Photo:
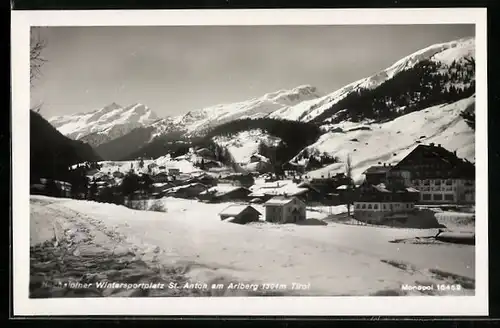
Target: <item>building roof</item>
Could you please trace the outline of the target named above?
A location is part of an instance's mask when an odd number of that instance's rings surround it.
[[[369,187],[378,192],[385,193],[390,193],[394,192],[399,193],[416,193],[420,192],[420,191],[414,188],[409,187],[409,188],[404,187],[406,188],[401,187],[393,189],[390,189],[390,187],[383,183],[381,183],[377,185],[370,185]]]
[[[257,158],[259,160],[263,162],[269,163],[270,162],[269,158],[266,157],[260,154],[256,153],[255,153],[251,155],[251,159],[253,156],[253,158]]]
[[[372,166],[367,169],[367,170],[362,173],[365,174],[384,174],[388,172],[393,167],[389,166]]]
[[[207,187],[203,184],[199,183],[195,182],[197,183],[192,183],[184,185],[180,185],[175,187],[170,188],[166,191],[171,192],[176,192],[180,190],[187,189],[195,187]]]
[[[302,182],[299,184],[298,185],[299,188],[306,188],[314,191],[319,193],[320,192],[319,189],[312,185],[310,181],[304,181],[306,182]]]
[[[403,167],[406,163],[407,159],[411,158],[416,153],[420,153],[428,158],[433,158],[442,162],[449,164],[450,168],[450,172],[453,176],[458,177],[472,178],[475,174],[475,168],[474,164],[458,157],[457,157],[456,153],[450,151],[438,144],[438,146],[432,143],[428,145],[424,145],[420,144],[415,148],[394,167]],[[420,178],[424,178],[422,175]]]
[[[291,162],[284,162],[286,163],[282,164],[282,168],[291,167],[289,168],[294,167],[300,168],[304,167],[304,164],[297,163]]]
[[[230,205],[220,212],[219,215],[225,215],[234,217],[240,214],[245,210],[249,208],[253,211],[259,215],[261,215],[261,213],[251,206],[247,205]]]
[[[388,193],[390,192],[387,188],[385,184],[383,183],[376,185],[372,185],[372,186],[376,191]]]
[[[249,189],[239,186],[232,185],[226,184],[219,184],[219,185],[212,187],[201,193],[201,195],[207,194],[214,193],[214,196],[219,197],[240,189],[247,190]]]
[[[167,182],[163,182],[165,183],[153,183],[152,185],[157,188],[160,188],[166,186],[170,186],[171,184]]]
[[[318,192],[317,189],[309,185],[305,185],[293,183],[293,180],[283,180],[269,183],[269,182],[259,185],[255,185],[251,188],[253,192],[252,192],[251,196],[260,197],[267,195],[275,196],[282,195],[287,195],[291,196],[303,194],[311,190]]]
[[[277,205],[282,206],[287,204],[297,198],[295,197],[293,197],[277,196],[270,199],[264,203],[264,206],[271,205]]]

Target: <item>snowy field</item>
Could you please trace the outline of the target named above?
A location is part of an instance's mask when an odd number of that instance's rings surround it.
[[[457,157],[465,158],[472,162],[475,162],[475,136],[474,132],[459,115],[462,111],[475,104],[475,95],[468,98],[453,103],[430,107],[426,109],[401,116],[389,122],[383,123],[363,123],[355,125],[349,122],[337,125],[343,132],[329,132],[321,136],[317,142],[307,147],[310,151],[316,150],[321,153],[326,152],[333,156],[337,156],[343,162],[349,154],[353,164],[353,174],[356,179],[369,167],[379,163],[396,164],[420,144],[427,144],[431,143],[440,144],[450,151],[457,151]],[[336,163],[307,174],[317,177],[331,173],[344,172],[344,163]]]
[[[258,147],[261,142],[269,146],[277,146],[281,140],[268,134],[266,132],[256,128],[255,130],[243,131],[229,137],[215,137],[214,141],[220,145],[226,147],[237,163],[249,163],[251,156],[258,152]]]
[[[218,217],[218,213],[231,204],[206,204],[191,200],[163,198],[166,212],[139,211],[116,205],[69,199],[57,199],[41,196],[31,196],[31,240],[33,245],[52,238],[54,233],[62,233],[71,227],[72,222],[83,221],[89,230],[95,229],[95,236],[106,234],[122,237],[108,239],[100,238],[99,244],[114,243],[107,248],[125,248],[145,258],[153,257],[162,265],[182,268],[186,279],[194,283],[232,282],[271,283],[286,285],[286,293],[298,293],[302,295],[425,295],[420,292],[402,292],[402,284],[417,285],[464,283],[461,291],[432,291],[431,294],[469,295],[474,293],[474,246],[450,244],[428,244],[392,243],[396,239],[433,236],[437,231],[364,226],[354,226],[329,222],[325,225],[277,225],[264,222],[242,225],[224,222]],[[308,219],[323,219],[329,214],[329,208],[318,208],[307,212]],[[307,285],[305,290],[290,290],[293,283]],[[341,206],[330,208],[336,214],[346,209]],[[265,213],[262,205],[255,205],[258,212]]]

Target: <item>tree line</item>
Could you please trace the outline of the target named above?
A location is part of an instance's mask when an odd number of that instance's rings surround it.
[[[87,178],[84,167],[78,167],[69,171],[73,173],[68,181],[71,185],[69,197],[76,199],[83,199],[114,204],[123,205],[130,201],[147,198],[150,198],[153,192],[153,180],[149,174],[144,174],[138,175],[132,170],[126,173],[120,183],[106,183],[103,188],[99,188],[98,180]],[[58,197],[66,196],[64,192],[54,179],[48,179],[43,193],[49,196]]]
[[[441,64],[428,60],[421,61],[411,68],[400,72],[374,89],[368,89],[362,88],[350,94],[316,117],[313,122],[320,124],[327,120],[331,123],[337,123],[345,120],[360,121],[364,119],[371,119],[380,120],[391,119],[408,113],[444,103],[454,102],[473,95],[475,91],[475,67],[474,62],[471,58],[466,64],[454,62],[448,67]]]
[[[282,166],[289,161],[300,151],[307,146],[315,142],[322,133],[320,128],[316,124],[294,121],[265,118],[253,119],[247,118],[233,121],[217,126],[208,132],[205,138],[211,139],[217,136],[231,137],[240,132],[259,129],[274,137],[279,138],[280,142],[276,145],[270,145],[260,141],[258,148],[258,153],[263,156],[267,157],[270,161],[272,167],[271,170],[278,174],[282,174],[283,170]]]

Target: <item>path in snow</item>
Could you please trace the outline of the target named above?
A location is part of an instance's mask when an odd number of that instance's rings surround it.
[[[461,278],[469,288],[474,285],[474,247],[454,245],[419,245],[390,243],[391,240],[431,234],[435,231],[410,230],[330,224],[326,226],[305,226],[264,224],[257,226],[247,226],[221,222],[217,215],[227,204],[203,204],[192,201],[166,198],[167,213],[130,210],[122,206],[85,201],[69,200],[60,201],[51,205],[62,211],[70,209],[98,221],[126,238],[126,242],[136,246],[147,254],[158,245],[157,261],[166,266],[181,266],[185,268],[185,273],[191,282],[204,282],[225,281],[287,284],[298,283],[309,285],[310,289],[300,293],[318,295],[365,295],[385,293],[395,295],[406,294],[401,291],[401,284],[453,283],[457,281],[457,276],[446,277],[445,271],[470,278]],[[461,294],[474,294],[473,289],[463,289]]]

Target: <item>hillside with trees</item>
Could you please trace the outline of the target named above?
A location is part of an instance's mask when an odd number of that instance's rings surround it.
[[[117,138],[105,143],[103,143],[95,147],[96,152],[105,160],[120,160],[123,156],[131,153],[139,149],[147,143],[151,137],[152,127],[141,127],[135,129],[128,133],[123,136]]]
[[[281,143],[276,147],[266,149],[262,148],[263,155],[271,159],[274,166],[279,167],[293,157],[306,146],[313,143],[318,139],[322,132],[316,124],[294,121],[265,118],[257,119],[244,119],[228,122],[215,127],[205,132],[203,136],[194,137],[190,138],[186,137],[179,137],[179,133],[171,133],[156,138],[145,146],[122,159],[129,160],[141,157],[150,158],[148,157],[156,158],[170,153],[174,157],[182,155],[188,152],[190,148],[206,148],[212,151],[216,155],[216,159],[225,165],[232,166],[235,164],[231,154],[224,148],[214,142],[213,139],[218,136],[222,136],[229,137],[243,131],[258,129],[265,131],[270,135],[281,139]]]
[[[321,129],[315,124],[296,121],[284,120],[265,118],[257,119],[243,119],[226,123],[216,127],[206,134],[206,138],[211,139],[218,136],[230,137],[240,132],[245,131],[259,129],[274,137],[280,138],[281,142],[276,146],[271,146],[261,142],[258,147],[258,153],[268,158],[270,161],[274,172],[279,173],[282,171],[282,165],[287,162],[303,149],[317,140],[322,133]]]
[[[30,110],[30,177],[32,181],[41,178],[47,178],[68,181],[69,177],[69,167],[75,164],[85,162],[95,162],[103,159],[93,150],[91,146],[83,142],[70,139],[64,136],[39,114]]]
[[[453,102],[470,96],[475,93],[475,64],[473,59],[469,59],[465,64],[460,64],[454,61],[449,67],[429,60],[423,60],[410,69],[402,71],[376,88],[372,89],[361,89],[350,94],[316,117],[311,121],[318,124],[330,123],[334,124],[347,120],[358,122],[365,119],[372,119],[378,121],[393,119],[402,115],[436,105]]]
[[[122,160],[131,160],[139,158],[156,158],[163,156],[170,153],[172,157],[176,157],[187,153],[192,146],[196,139],[184,138],[183,136],[179,136],[178,133],[169,133],[164,135],[156,137],[150,142],[136,150],[119,159]]]

